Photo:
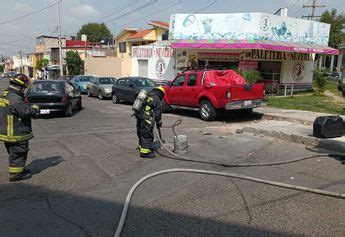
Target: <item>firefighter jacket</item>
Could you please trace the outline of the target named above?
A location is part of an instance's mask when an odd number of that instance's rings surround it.
[[[161,123],[162,109],[162,101],[160,97],[153,91],[151,92],[150,92],[144,104],[143,105],[141,110],[137,118],[142,119],[143,119],[149,124],[153,126],[154,122],[159,123]]]
[[[29,140],[33,138],[31,120],[32,117],[35,117],[37,111],[28,105],[24,103],[23,97],[19,92],[9,89],[0,97],[0,141],[14,143]]]

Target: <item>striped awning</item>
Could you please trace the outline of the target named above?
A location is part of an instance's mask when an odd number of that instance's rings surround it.
[[[187,49],[191,48],[196,49],[257,49],[278,51],[295,52],[303,53],[307,53],[326,54],[335,55],[339,54],[339,50],[326,46],[314,45],[310,45],[298,43],[291,43],[278,41],[260,40],[175,40],[170,44],[174,48],[182,48]]]

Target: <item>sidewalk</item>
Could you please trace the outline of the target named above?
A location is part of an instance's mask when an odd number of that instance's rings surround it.
[[[301,124],[312,125],[317,116],[328,116],[333,115],[335,114],[330,114],[314,112],[299,110],[295,110],[283,109],[268,107],[260,107],[253,110],[256,112],[263,114],[263,118],[265,119],[272,120],[284,121],[288,121]],[[345,117],[343,114],[342,116],[341,116],[345,122]]]
[[[313,130],[313,123],[316,117],[321,116],[331,115],[333,114],[328,114],[313,112],[297,110],[280,109],[268,107],[256,108],[255,112],[264,114],[263,116],[264,120],[243,127],[243,131],[256,134],[261,134],[267,136],[289,141],[292,142],[304,144],[307,146],[312,146],[326,149],[337,152],[345,152],[345,136],[337,138],[327,139],[321,139],[312,136]],[[345,116],[341,116],[345,120]]]

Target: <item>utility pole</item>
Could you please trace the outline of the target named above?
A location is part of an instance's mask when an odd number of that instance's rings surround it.
[[[19,52],[20,62],[20,73],[23,73],[23,66],[22,55],[22,51]]]
[[[318,5],[316,1],[317,0],[313,0],[313,4],[311,5],[303,5],[303,8],[312,8],[312,12],[311,15],[306,16],[302,16],[302,18],[303,18],[307,17],[308,19],[309,21],[309,19],[314,20],[314,18],[318,17],[320,16],[315,16],[315,9],[318,8],[322,8],[326,6],[324,5]]]
[[[63,70],[62,53],[62,48],[61,35],[60,18],[60,0],[57,0],[57,15],[58,27],[57,25],[58,30],[59,52],[59,62],[60,72],[60,76],[63,76]]]

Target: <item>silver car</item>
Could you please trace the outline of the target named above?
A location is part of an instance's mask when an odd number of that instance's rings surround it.
[[[98,99],[102,100],[105,98],[110,98],[112,95],[112,87],[114,83],[115,79],[116,78],[110,77],[93,77],[87,85],[87,93],[89,97],[93,96],[97,96],[99,98]]]

